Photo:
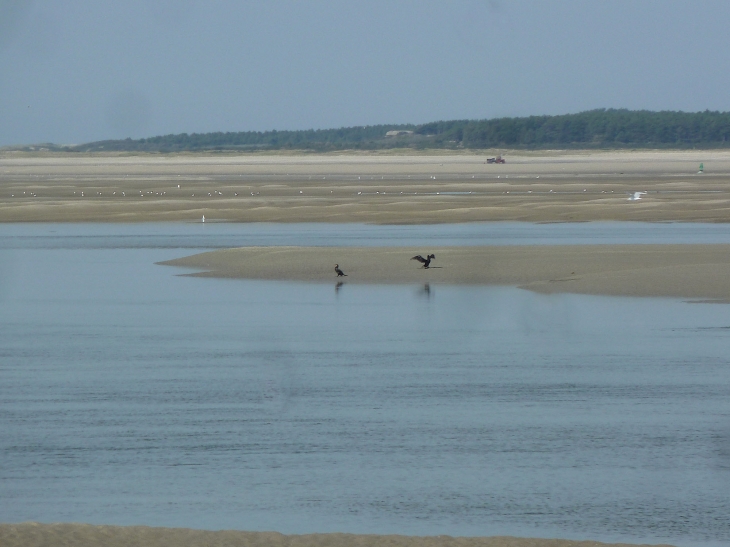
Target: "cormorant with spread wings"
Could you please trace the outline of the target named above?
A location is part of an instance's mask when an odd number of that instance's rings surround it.
[[[417,255],[411,258],[411,260],[416,260],[422,263],[423,264],[423,268],[428,269],[431,261],[431,260],[436,258],[434,254],[430,254],[425,258],[424,259],[421,255]]]

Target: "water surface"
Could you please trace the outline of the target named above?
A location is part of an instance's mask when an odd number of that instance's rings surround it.
[[[344,246],[366,246],[535,245],[705,243],[730,243],[730,224],[610,222],[568,223],[549,223],[541,224],[514,222],[387,226],[358,224],[298,223],[288,224],[264,223],[235,224],[210,222],[196,223],[95,224],[64,224],[44,223],[0,225],[0,249],[67,248],[105,249],[150,248],[209,249],[259,245]]]
[[[374,533],[531,536],[715,546],[730,544],[730,306],[672,300],[534,294],[509,287],[369,286],[188,278],[153,263],[229,244],[346,244],[441,245],[490,241],[653,242],[669,238],[714,242],[730,235],[726,227],[694,225],[638,225],[630,230],[608,223],[600,231],[593,225],[517,225],[418,227],[231,225],[0,225],[0,513],[5,523],[30,520],[270,530],[292,533],[337,531]]]

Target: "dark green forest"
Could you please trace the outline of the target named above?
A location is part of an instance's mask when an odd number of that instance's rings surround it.
[[[247,132],[184,133],[140,139],[108,140],[60,148],[71,152],[115,151],[174,152],[191,151],[300,150],[320,152],[342,150],[373,150],[399,148],[428,149],[484,149],[609,148],[717,148],[730,146],[730,112],[633,111],[622,109],[597,109],[576,114],[471,120],[438,121],[419,125],[380,125],[318,130]],[[395,136],[385,136],[388,131],[402,132]]]

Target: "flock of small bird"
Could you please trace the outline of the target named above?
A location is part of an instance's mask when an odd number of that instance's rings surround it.
[[[163,197],[167,195],[167,191],[150,191],[138,190],[130,192],[130,197],[136,196],[140,197],[155,196]],[[358,191],[356,195],[384,195],[388,194],[413,195],[418,195],[419,192],[371,191],[371,192]],[[197,197],[220,197],[224,196],[224,192],[217,190],[213,190],[210,192],[197,193]],[[104,196],[101,191],[90,192],[84,193],[84,191],[74,191],[73,195],[79,197]],[[642,191],[640,192],[628,192],[629,196],[627,201],[638,201],[648,192]],[[523,191],[516,191],[504,190],[502,194],[508,194],[512,193],[517,194],[532,194],[533,190]],[[477,194],[480,192],[467,191],[462,192],[444,192],[444,194],[451,194],[468,195]],[[113,191],[106,195],[127,197],[125,191]],[[23,196],[38,197],[37,192],[33,191],[23,192]],[[422,195],[439,195],[443,192],[434,192],[420,192]],[[255,197],[260,195],[260,191],[254,192],[249,190],[250,195]],[[234,197],[238,197],[240,192],[231,192]],[[614,193],[614,190],[608,191],[604,190],[600,193]],[[196,193],[191,193],[190,197],[196,197]],[[304,194],[303,190],[299,190],[299,195]],[[554,189],[550,189],[548,193],[553,193]],[[177,189],[182,189],[178,183]],[[582,191],[587,193],[587,188]],[[16,197],[14,193],[10,197]],[[565,193],[575,193],[573,192],[562,192]]]
[[[416,260],[422,264],[422,269],[429,269],[431,261],[435,259],[435,254],[428,254],[426,258],[420,255],[416,255],[409,260]],[[337,277],[343,277],[348,276],[342,270],[339,266],[339,264],[335,264],[334,270],[335,270]]]

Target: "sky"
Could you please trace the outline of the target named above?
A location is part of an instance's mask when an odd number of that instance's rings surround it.
[[[113,138],[137,138],[174,133],[303,129],[571,113],[597,108],[700,111],[730,111],[730,3],[725,0],[258,0],[126,0],[120,3],[94,0],[0,0],[0,146],[39,143],[73,144]]]

